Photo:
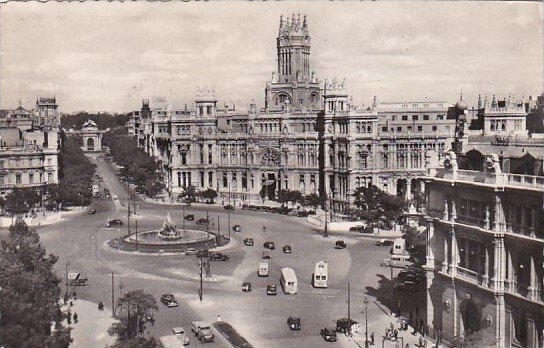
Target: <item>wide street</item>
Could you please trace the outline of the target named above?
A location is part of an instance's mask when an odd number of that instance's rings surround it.
[[[194,256],[164,254],[160,255],[120,252],[109,248],[106,243],[109,239],[127,233],[126,205],[127,187],[119,182],[111,165],[101,159],[96,159],[98,173],[112,193],[120,199],[116,202],[110,198],[100,198],[93,204],[97,211],[94,215],[83,213],[68,218],[57,224],[39,229],[41,239],[48,252],[60,257],[55,269],[63,280],[67,265],[68,272],[83,272],[89,279],[88,286],[75,288],[79,298],[111,306],[113,272],[115,297],[128,290],[143,289],[157,298],[159,310],[155,315],[155,326],[149,326],[150,333],[156,337],[170,334],[171,328],[182,325],[188,331],[192,320],[216,321],[218,316],[228,322],[256,347],[315,347],[331,345],[321,338],[319,331],[325,326],[334,326],[335,319],[348,316],[348,282],[351,289],[351,317],[359,322],[363,335],[365,322],[363,299],[368,298],[369,335],[373,331],[379,343],[388,318],[390,295],[389,269],[380,267],[380,261],[389,256],[389,248],[374,246],[375,239],[367,239],[356,233],[335,235],[325,238],[302,218],[237,209],[231,212],[231,225],[240,224],[243,230],[239,233],[231,232],[232,242],[221,251],[231,258],[226,262],[212,262],[211,268],[212,278],[204,282],[203,302],[198,301],[198,259]],[[137,200],[138,231],[158,229],[169,212],[179,229],[182,225],[182,207],[165,204],[154,204]],[[214,224],[209,229],[217,229],[218,217],[222,234],[228,234],[228,212],[218,205],[193,205],[184,209],[186,214],[194,214],[196,219],[206,216],[206,209]],[[311,278],[315,262],[325,259],[329,264],[329,288],[317,290],[311,286]],[[284,295],[279,284],[281,267],[290,267],[295,270],[299,285],[298,295]],[[257,270],[265,241],[274,241],[277,249],[270,252],[270,277],[257,277]],[[168,309],[158,301],[162,293],[174,293],[180,303],[180,307]],[[289,315],[300,316],[302,325],[302,331],[290,331],[286,324]],[[364,341],[355,342],[340,334],[336,345],[348,347],[364,346]],[[125,223],[121,229],[104,227],[108,218],[121,218]],[[278,285],[278,296],[266,296],[266,286],[273,283]],[[347,249],[335,250],[333,245],[341,238],[348,244]],[[241,292],[241,284],[246,281],[252,282],[253,292]],[[281,249],[284,244],[292,245],[292,254],[284,254]],[[244,246],[243,238],[254,238],[255,246]],[[210,346],[228,346],[220,338]],[[186,228],[199,228],[193,221],[187,221]],[[191,345],[201,345],[191,334]],[[134,218],[130,224],[134,232]]]

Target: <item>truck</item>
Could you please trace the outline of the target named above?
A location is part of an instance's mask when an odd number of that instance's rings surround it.
[[[267,262],[259,262],[258,269],[258,275],[262,277],[267,277],[269,274],[269,266]]]
[[[67,274],[69,285],[72,286],[85,286],[88,280],[83,274],[79,273],[69,273]]]
[[[210,324],[207,323],[202,321],[196,321],[191,323],[192,327],[191,329],[194,334],[201,343],[213,342],[214,340],[214,335],[211,331]]]

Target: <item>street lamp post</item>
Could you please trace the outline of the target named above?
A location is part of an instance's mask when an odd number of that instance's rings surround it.
[[[228,235],[230,241],[231,235],[231,217],[230,210],[226,211],[228,212]]]
[[[66,287],[65,292],[65,297],[69,296],[68,295],[69,280],[68,277],[68,267],[70,264],[70,262],[68,260],[65,265],[65,283]]]
[[[365,348],[368,348],[369,345],[368,340],[368,306],[369,302],[367,298],[365,297],[363,301],[363,302],[365,306]]]

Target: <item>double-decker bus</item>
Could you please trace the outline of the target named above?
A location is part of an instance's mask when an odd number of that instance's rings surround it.
[[[298,284],[296,275],[293,269],[289,268],[283,268],[281,271],[281,275],[280,282],[283,290],[285,294],[296,294],[298,290]]]
[[[328,265],[326,261],[320,261],[315,264],[315,268],[314,273],[312,279],[312,283],[315,288],[327,288],[328,284]]]

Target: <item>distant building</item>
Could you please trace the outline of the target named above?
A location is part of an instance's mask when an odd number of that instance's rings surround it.
[[[107,130],[99,130],[98,125],[92,120],[90,119],[85,122],[80,130],[69,130],[65,132],[69,135],[81,137],[82,143],[82,150],[86,153],[96,153],[102,151],[102,140],[103,134],[107,132]]]
[[[0,196],[5,196],[14,188],[37,188],[49,184],[57,184],[59,179],[58,172],[59,134],[59,118],[55,98],[39,98],[36,104],[38,110],[27,110],[21,105],[13,110],[3,110],[0,114]]]
[[[218,190],[222,202],[241,203],[276,197],[279,190],[286,189],[329,196],[335,210],[344,210],[353,204],[353,194],[358,187],[373,184],[390,193],[409,197],[421,186],[417,178],[425,173],[425,152],[432,149],[441,155],[450,147],[454,137],[456,121],[450,114],[451,104],[444,101],[379,103],[375,97],[372,107],[356,107],[348,94],[343,81],[336,79],[320,82],[311,70],[310,59],[311,40],[307,20],[298,16],[285,19],[280,17],[279,32],[277,39],[277,70],[265,87],[265,107],[260,109],[252,102],[246,112],[233,105],[225,106],[218,105],[213,87],[199,87],[193,106],[176,109],[161,100],[144,100],[141,110],[134,111],[126,125],[129,133],[137,135],[139,145],[148,153],[162,161],[167,190],[174,195],[182,193],[185,187],[192,185],[201,190],[212,188]]]

